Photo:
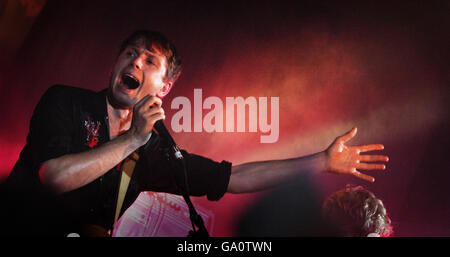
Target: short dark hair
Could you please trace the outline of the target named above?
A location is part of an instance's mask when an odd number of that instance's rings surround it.
[[[391,221],[381,200],[375,197],[373,193],[360,186],[354,187],[345,187],[347,188],[335,192],[328,197],[323,204],[322,211],[324,217],[327,222],[331,223],[334,227],[340,231],[342,236],[359,236],[364,237],[371,233],[376,233],[383,237],[389,237],[393,232],[393,228],[391,224]]]
[[[155,49],[159,51],[166,57],[167,63],[167,69],[165,77],[166,80],[174,83],[178,78],[181,73],[182,66],[181,63],[181,59],[173,43],[166,38],[162,33],[156,31],[146,30],[139,30],[134,32],[128,37],[124,40],[120,46],[119,55],[125,50],[127,46],[135,44],[142,40],[147,50],[152,51]]]

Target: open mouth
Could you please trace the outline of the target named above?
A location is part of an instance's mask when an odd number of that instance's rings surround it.
[[[140,84],[138,80],[136,78],[129,74],[124,74],[122,77],[122,83],[129,89],[134,89],[138,88]]]

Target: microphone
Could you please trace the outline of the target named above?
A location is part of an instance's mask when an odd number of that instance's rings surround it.
[[[167,142],[167,146],[172,149],[173,154],[175,157],[175,158],[180,160],[184,158],[183,157],[179,149],[174,140],[165,126],[162,120],[155,121],[154,128],[158,133],[160,137],[165,139]]]

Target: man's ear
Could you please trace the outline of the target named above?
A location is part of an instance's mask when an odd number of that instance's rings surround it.
[[[159,98],[163,98],[165,96],[169,93],[172,87],[173,83],[174,82],[166,82],[162,88],[160,90],[158,94],[157,94]]]

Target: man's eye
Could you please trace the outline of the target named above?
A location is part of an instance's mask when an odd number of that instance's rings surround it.
[[[149,64],[153,64],[153,63],[152,59],[146,59],[146,63]]]
[[[131,51],[127,51],[129,52],[126,52],[126,56],[131,56],[129,57],[134,56],[135,56],[135,53]]]

